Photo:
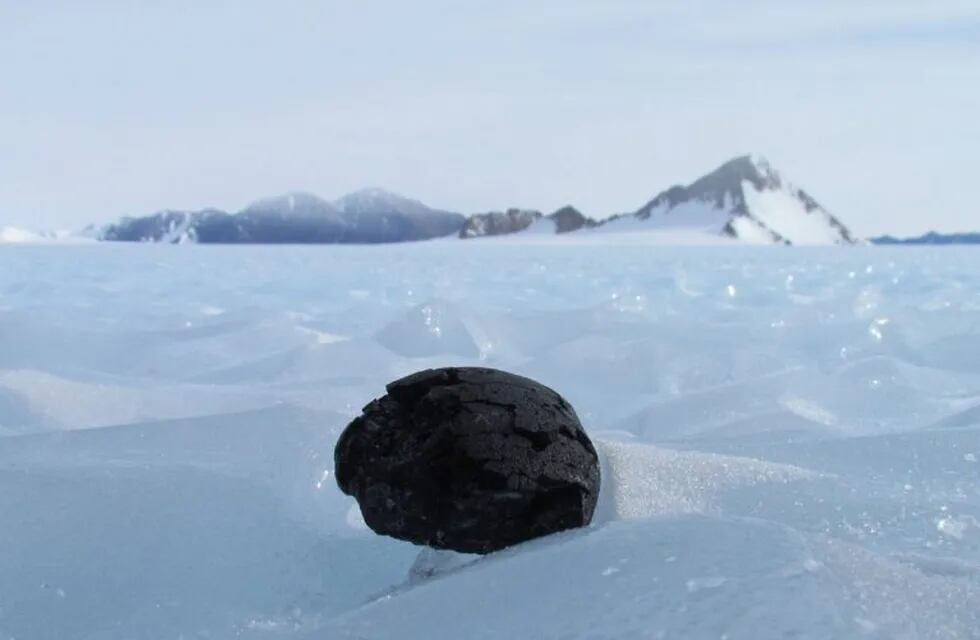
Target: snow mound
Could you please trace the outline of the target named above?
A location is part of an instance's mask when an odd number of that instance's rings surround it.
[[[697,452],[676,451],[648,445],[600,440],[597,445],[603,460],[603,485],[606,491],[598,510],[606,518],[628,519],[667,515],[716,513],[720,511],[720,499],[726,491],[768,483],[786,484],[795,481],[816,478],[818,474],[794,466],[778,464],[755,459]]]
[[[613,523],[595,531],[556,536],[478,561],[459,571],[378,599],[329,623],[307,638],[416,640],[433,636],[463,638],[594,638],[599,640],[629,638],[857,638],[876,631],[882,637],[942,637],[948,633],[970,634],[978,615],[966,606],[977,591],[963,590],[950,601],[934,598],[936,617],[917,615],[916,591],[930,584],[927,578],[878,559],[875,570],[887,593],[869,594],[859,571],[844,567],[819,544],[778,525],[754,520],[692,516],[673,517]],[[887,607],[889,621],[879,618],[886,594],[901,606]],[[910,622],[922,635],[906,634]]]

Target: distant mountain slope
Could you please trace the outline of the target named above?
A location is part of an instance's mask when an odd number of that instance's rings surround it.
[[[546,217],[537,211],[514,209],[471,216],[461,230],[460,237],[468,238],[534,231],[556,234],[594,228],[595,233],[630,231],[680,231],[695,237],[699,234],[721,235],[752,243],[803,244],[854,244],[855,239],[846,227],[804,191],[790,184],[762,158],[743,155],[728,162],[687,186],[672,186],[632,213],[622,214],[598,222],[584,216],[572,207],[566,207]]]
[[[595,227],[598,223],[571,206],[566,206],[550,214],[544,215],[539,211],[513,208],[503,212],[492,212],[472,215],[466,221],[459,234],[463,239],[501,235],[533,230],[545,233],[569,233],[580,229]]]
[[[943,234],[936,232],[930,232],[921,236],[908,238],[898,238],[887,235],[870,239],[873,244],[884,245],[940,245],[963,244],[980,244],[980,232],[972,232]]]
[[[235,214],[212,209],[194,212],[182,211],[164,211],[148,216],[123,219],[102,229],[98,235],[101,240],[173,243],[196,242],[205,243],[375,243],[423,240],[457,233],[465,219],[461,214],[432,209],[417,201],[376,189],[367,189],[350,194],[333,203],[308,193],[296,192],[259,200]]]
[[[586,216],[572,206],[565,206],[551,214],[547,217],[555,224],[555,233],[566,233],[594,227],[598,225],[596,221]]]
[[[150,216],[125,218],[116,223],[105,226],[97,234],[98,239],[106,241],[127,241],[173,243],[196,242],[199,236],[209,237],[213,235],[237,235],[231,215],[221,211],[209,209],[195,212],[168,210],[159,212]]]
[[[661,193],[634,213],[615,217],[603,223],[603,229],[609,231],[620,229],[696,229],[713,234],[720,234],[751,243],[814,244],[853,244],[855,239],[846,227],[804,191],[790,184],[764,159],[754,156],[742,156],[728,162],[687,186],[674,186]]]
[[[377,188],[366,188],[341,197],[334,205],[349,221],[355,236],[367,236],[384,238],[380,241],[418,240],[445,236],[457,233],[465,221],[465,217],[458,213],[433,209],[418,201]]]

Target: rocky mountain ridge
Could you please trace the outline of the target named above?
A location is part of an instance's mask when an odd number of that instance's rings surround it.
[[[688,185],[670,186],[633,212],[592,219],[570,205],[547,215],[536,209],[513,208],[469,215],[432,208],[419,201],[376,188],[361,189],[332,202],[306,192],[293,192],[257,201],[236,214],[208,208],[200,211],[165,210],[148,216],[124,218],[95,232],[99,240],[180,243],[391,243],[454,236],[467,239],[523,233],[563,234],[576,233],[610,233],[628,231],[681,231],[728,237],[743,242],[761,244],[854,244],[857,240],[845,225],[804,190],[794,187],[762,157],[745,155],[732,159]]]

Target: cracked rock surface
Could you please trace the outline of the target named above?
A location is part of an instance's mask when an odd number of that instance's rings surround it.
[[[361,416],[352,421],[339,438],[335,451],[336,478],[341,490],[357,499],[367,525],[378,533],[433,547],[468,553],[488,553],[526,540],[589,524],[596,505],[600,484],[598,456],[570,404],[554,391],[529,379],[498,370],[482,368],[445,368],[419,372],[386,385],[388,394],[366,405]]]

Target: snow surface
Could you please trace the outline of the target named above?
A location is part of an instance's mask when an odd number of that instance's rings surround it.
[[[66,230],[61,230],[42,232],[37,232],[17,227],[0,227],[0,244],[43,244],[55,242],[83,242],[92,241],[92,238]]]
[[[721,233],[725,226],[732,218],[734,205],[727,199],[720,208],[709,202],[697,200],[687,201],[671,207],[666,204],[652,210],[648,218],[619,218],[608,223],[606,231],[630,230],[635,228],[644,229],[673,229],[686,228],[717,235]],[[596,229],[602,230],[601,226]]]
[[[840,231],[832,225],[826,212],[820,209],[808,211],[804,203],[792,187],[785,186],[780,189],[769,189],[757,190],[749,181],[743,181],[742,188],[747,206],[753,217],[795,245],[809,245],[834,244],[840,242]]]
[[[756,219],[745,216],[736,216],[731,219],[731,224],[736,236],[740,241],[751,244],[772,244],[775,240],[770,229],[759,224]]]
[[[0,228],[0,242],[7,243],[18,243],[37,242],[41,240],[40,236],[30,231],[15,227],[8,227]]]
[[[0,261],[0,639],[185,638],[307,639],[560,638],[896,639],[980,638],[980,254],[969,248],[757,248],[734,245],[683,248],[624,243],[490,241],[473,244],[446,241],[378,247],[217,247],[151,245],[3,246]],[[333,480],[333,443],[346,422],[390,380],[423,367],[477,363],[527,374],[559,390],[572,402],[601,451],[603,486],[594,524],[484,557],[430,552],[372,534]]]
[[[555,221],[545,217],[541,217],[534,221],[525,229],[517,233],[522,233],[534,235],[539,235],[554,236],[557,232],[557,227]]]

